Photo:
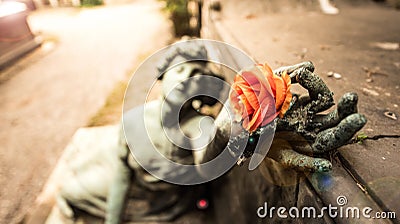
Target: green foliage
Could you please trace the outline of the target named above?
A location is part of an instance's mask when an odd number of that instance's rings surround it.
[[[355,136],[355,137],[354,141],[359,144],[362,144],[364,140],[368,138],[368,137],[365,133],[361,132],[359,133]]]
[[[103,106],[89,121],[87,125],[89,127],[108,125],[117,123],[120,119],[122,112],[121,110],[123,103],[125,91],[127,87],[128,83],[127,81],[122,81],[117,84],[116,85],[111,93],[106,100],[105,104]]]
[[[166,7],[167,11],[171,12],[172,13],[183,13],[183,14],[187,13],[187,8],[188,0],[164,0],[166,3]]]
[[[166,3],[165,9],[170,13],[170,17],[172,21],[174,26],[175,36],[179,37],[182,36],[186,35],[190,35],[193,33],[189,24],[190,18],[191,16],[189,11],[188,10],[188,0],[164,0]]]
[[[81,0],[81,6],[86,7],[95,6],[102,5],[104,4],[103,0]]]

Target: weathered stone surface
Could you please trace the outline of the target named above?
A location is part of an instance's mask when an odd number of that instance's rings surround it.
[[[398,96],[399,80],[392,75],[375,77],[372,85],[364,82],[366,74],[360,71],[362,65],[377,66],[384,69],[389,74],[397,74],[399,69],[396,65],[399,55],[399,51],[384,51],[370,48],[368,44],[384,37],[389,41],[399,40],[398,12],[387,8],[382,8],[363,1],[352,2],[346,1],[336,1],[340,11],[338,16],[328,17],[316,12],[297,10],[294,4],[302,6],[301,2],[291,3],[284,1],[255,1],[251,4],[235,1],[221,1],[221,12],[211,11],[206,19],[204,31],[205,37],[216,38],[238,46],[261,62],[269,62],[273,68],[306,60],[316,61],[316,71],[335,94],[334,98],[336,102],[345,92],[359,92],[359,112],[365,115],[368,122],[363,130],[369,137],[383,134],[398,136],[400,132],[398,121],[389,119],[383,115],[385,111],[390,110],[396,114],[400,113],[398,105]],[[344,161],[348,161],[348,169],[344,170],[341,164],[334,162],[333,172],[323,177],[334,184],[330,190],[324,191],[320,189],[324,184],[323,180],[315,181],[316,175],[310,177],[314,188],[324,205],[331,203],[335,204],[338,196],[343,195],[348,197],[349,205],[364,206],[371,206],[375,211],[384,210],[396,211],[398,216],[399,203],[398,189],[400,167],[398,146],[400,137],[366,141],[362,144],[342,147],[339,151]],[[340,80],[327,78],[322,74],[333,70],[343,75]],[[364,87],[379,92],[379,97],[360,93]],[[243,184],[242,188],[247,190],[252,182],[260,182],[260,180],[252,180]],[[352,220],[362,223],[371,223],[371,220]],[[373,220],[381,223],[390,222],[389,220]],[[241,181],[245,177],[241,179],[232,177],[233,181]],[[262,178],[260,174],[251,178]],[[243,195],[250,194],[242,189]],[[265,197],[258,190],[259,197]],[[299,193],[300,198],[307,194]],[[335,219],[339,223],[346,221]],[[232,173],[237,172],[235,167]]]

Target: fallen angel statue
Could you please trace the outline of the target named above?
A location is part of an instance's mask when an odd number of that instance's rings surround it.
[[[340,99],[335,110],[326,114],[320,114],[334,105],[333,94],[322,80],[314,72],[314,67],[311,61],[273,70],[266,64],[257,64],[252,68],[239,72],[231,85],[230,93],[224,106],[214,120],[200,111],[203,106],[214,106],[219,103],[216,99],[223,94],[224,77],[209,70],[207,59],[207,52],[204,46],[190,43],[183,49],[179,45],[170,51],[159,68],[162,72],[159,78],[162,82],[162,95],[159,99],[132,109],[124,114],[124,128],[115,126],[115,135],[107,136],[109,143],[100,144],[101,139],[85,145],[86,150],[93,150],[93,157],[68,160],[69,173],[65,173],[56,199],[58,208],[64,216],[73,219],[77,208],[95,216],[104,218],[106,223],[120,223],[125,220],[142,221],[168,221],[176,218],[192,206],[202,184],[221,175],[235,164],[243,164],[243,160],[250,159],[249,169],[255,169],[266,155],[284,166],[302,172],[325,172],[332,169],[331,162],[324,156],[348,143],[354,134],[364,126],[366,118],[357,112],[357,94],[348,92]],[[127,217],[124,212],[128,197],[136,192],[136,197],[148,198],[148,209],[132,211],[133,215]],[[297,84],[308,90],[308,96],[299,96],[291,93],[291,86]],[[165,160],[185,165],[185,169],[178,169]],[[216,161],[213,166],[201,166],[211,161]],[[155,148],[163,156],[155,155],[151,150]],[[183,59],[189,62],[175,63]],[[125,137],[130,139],[127,144]],[[191,187],[190,183],[198,184]],[[204,90],[208,91],[205,97]]]

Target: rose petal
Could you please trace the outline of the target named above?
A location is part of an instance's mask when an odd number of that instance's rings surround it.
[[[261,124],[262,122],[262,116],[260,116],[261,114],[261,108],[257,108],[259,109],[255,111],[255,112],[250,120],[248,119],[244,120],[243,123],[244,128],[250,132],[251,132],[255,131]]]
[[[250,72],[249,72],[245,71],[247,72],[242,72],[241,77],[242,75],[242,78],[247,82],[249,86],[253,86],[255,84],[260,82],[260,81],[254,73]]]
[[[290,76],[286,74],[288,73],[283,73],[281,77],[274,74],[273,73],[271,68],[266,63],[264,64],[260,64],[258,65],[259,67],[265,74],[271,87],[276,103],[275,104],[276,109],[280,117],[284,117],[283,116],[289,108],[292,95],[290,91],[291,81]]]
[[[269,65],[266,63],[262,64],[258,64],[257,66],[261,71],[264,75],[267,80],[273,94],[274,97],[276,93],[276,88],[275,83],[273,79],[273,72]]]
[[[252,89],[243,89],[243,94],[250,106],[255,110],[260,107],[259,99],[257,97],[255,93]]]
[[[279,117],[281,117],[282,118],[288,109],[289,109],[291,100],[292,99],[292,95],[290,90],[291,86],[291,79],[289,75],[285,72],[282,76],[284,83],[285,81],[286,89],[286,95],[279,112]]]
[[[282,78],[278,76],[274,75],[273,77],[276,85],[275,106],[278,111],[281,107],[286,97],[286,86]]]
[[[251,116],[254,112],[255,110],[251,105],[248,100],[244,95],[240,95],[239,98],[243,104],[244,108],[246,112],[246,114],[244,115]],[[244,112],[243,110],[242,113]]]

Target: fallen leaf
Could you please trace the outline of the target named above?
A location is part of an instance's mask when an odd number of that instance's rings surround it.
[[[374,47],[382,48],[380,49],[387,50],[398,50],[400,48],[400,44],[395,42],[374,42],[370,44]]]
[[[330,70],[327,74],[328,77],[332,77],[336,79],[341,79],[342,77],[342,75],[338,73],[331,71]]]
[[[245,16],[245,19],[252,19],[257,17],[253,14],[249,14]]]
[[[338,73],[334,73],[333,76],[335,79],[339,79],[342,78],[342,75]]]
[[[329,50],[332,48],[328,45],[321,44],[320,46],[319,44],[320,49],[323,50]]]
[[[385,111],[387,112],[384,112],[384,115],[389,118],[395,120],[397,120],[397,117],[395,113],[389,111]]]
[[[365,94],[375,96],[379,96],[379,93],[374,90],[369,89],[367,88],[363,88],[362,90]]]

